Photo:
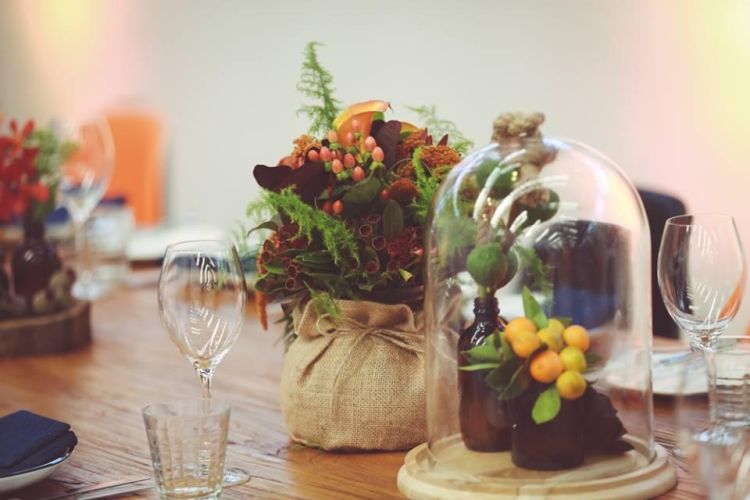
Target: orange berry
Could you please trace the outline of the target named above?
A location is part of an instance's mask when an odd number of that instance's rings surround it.
[[[510,321],[506,326],[504,331],[506,340],[510,343],[514,342],[520,332],[525,331],[536,333],[537,329],[536,325],[529,319],[525,317],[519,317]]]
[[[350,153],[346,153],[344,156],[343,163],[346,168],[352,168],[356,165],[356,160],[354,156]]]
[[[559,355],[555,352],[550,350],[546,350],[536,355],[532,360],[529,367],[531,376],[537,381],[543,383],[549,383],[555,381],[563,371],[564,367]]]
[[[382,162],[384,159],[384,151],[378,146],[373,149],[372,153],[372,157],[374,161],[378,162]]]
[[[374,150],[377,145],[376,141],[372,136],[368,136],[365,140],[364,142],[364,146],[367,151],[371,152]]]
[[[358,182],[364,179],[366,175],[364,170],[363,168],[359,166],[355,166],[352,172],[352,179],[356,182]]]
[[[331,143],[335,143],[338,141],[338,137],[336,131],[332,130],[329,130],[327,136],[329,142]]]
[[[344,206],[343,202],[340,200],[338,200],[333,203],[332,208],[333,212],[335,215],[339,215],[343,212]]]
[[[333,157],[333,155],[330,149],[324,146],[320,148],[319,156],[322,161],[326,162],[330,161]]]
[[[590,342],[587,330],[583,327],[579,325],[572,325],[565,329],[563,333],[563,341],[569,346],[573,346],[579,348],[582,352],[586,352],[590,346]]]
[[[317,162],[320,160],[320,156],[318,151],[312,149],[308,151],[307,156],[308,159],[313,162]]]
[[[342,163],[339,159],[334,159],[331,166],[333,173],[337,174],[343,171],[344,167]]]
[[[527,358],[541,346],[541,342],[536,334],[536,333],[526,330],[519,333],[511,344],[512,349],[517,356],[521,358]]]

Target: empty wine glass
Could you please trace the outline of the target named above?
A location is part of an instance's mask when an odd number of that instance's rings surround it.
[[[86,241],[85,226],[93,210],[102,198],[109,184],[114,164],[114,148],[110,130],[107,122],[103,117],[79,122],[57,121],[52,124],[53,131],[64,143],[70,145],[72,152],[60,166],[59,200],[69,211],[74,229],[77,279],[72,291],[74,296],[83,300],[94,300],[106,292],[107,286],[95,280]]]
[[[244,323],[246,295],[244,276],[237,251],[232,245],[221,241],[206,240],[177,243],[169,246],[166,251],[159,280],[158,295],[160,315],[172,341],[198,372],[202,382],[204,398],[210,398],[211,378],[217,366],[234,344]]]
[[[158,298],[160,315],[172,341],[193,366],[200,376],[204,399],[208,400],[211,396],[211,381],[216,368],[234,344],[244,324],[246,299],[247,295],[243,270],[237,250],[234,246],[222,241],[205,240],[181,242],[168,246],[163,262],[158,287]],[[224,483],[240,484],[250,479],[249,473],[238,467],[225,468]]]
[[[691,350],[709,349],[719,335],[723,333],[738,311],[744,293],[746,268],[742,244],[733,218],[727,215],[713,214],[694,214],[670,218],[666,223],[659,252],[657,276],[662,297],[669,313],[678,325],[689,333]]]

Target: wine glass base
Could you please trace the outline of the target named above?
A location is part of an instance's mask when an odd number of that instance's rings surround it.
[[[251,477],[249,473],[243,469],[238,467],[226,467],[224,472],[223,481],[223,486],[226,487],[241,485],[250,481]]]

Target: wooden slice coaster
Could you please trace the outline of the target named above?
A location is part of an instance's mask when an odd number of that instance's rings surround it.
[[[666,450],[659,445],[655,445],[654,456],[649,460],[648,448],[641,442],[632,438],[626,438],[635,449],[619,455],[603,455],[588,457],[582,465],[574,469],[555,471],[535,471],[518,468],[511,463],[510,452],[480,453],[466,449],[458,435],[442,441],[436,448],[440,457],[437,461],[425,443],[409,451],[398,474],[398,486],[400,491],[410,499],[481,499],[494,500],[520,498],[529,499],[598,500],[609,498],[640,500],[651,498],[667,491],[675,486],[677,481],[676,473],[668,458]]]
[[[69,309],[62,312],[44,316],[0,321],[0,357],[7,357],[64,352],[79,348],[91,342],[90,313],[90,304],[86,302],[79,302]]]

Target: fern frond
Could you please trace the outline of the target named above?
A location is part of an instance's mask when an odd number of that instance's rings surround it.
[[[412,111],[416,113],[419,117],[421,122],[436,139],[448,134],[450,147],[451,146],[463,156],[473,148],[474,143],[463,135],[458,129],[454,122],[448,120],[440,119],[437,115],[437,111],[435,105],[429,106],[407,107]]]
[[[309,133],[315,135],[321,135],[333,128],[333,123],[340,110],[340,101],[333,97],[334,88],[332,86],[333,78],[330,72],[322,67],[318,59],[316,46],[323,45],[317,42],[308,42],[305,51],[305,57],[302,67],[302,71],[296,88],[305,96],[318,101],[314,104],[305,104],[298,109],[297,113],[307,115],[311,121]]]
[[[427,170],[422,163],[420,159],[421,153],[421,147],[414,151],[412,158],[412,162],[415,172],[418,195],[412,203],[417,220],[421,223],[425,222],[431,208],[432,202],[439,185],[439,180],[435,177],[428,175]]]
[[[247,216],[257,219],[277,212],[282,214],[299,226],[298,234],[306,236],[310,240],[314,240],[315,236],[319,234],[323,245],[337,264],[342,263],[346,258],[350,258],[359,264],[359,254],[357,241],[344,223],[339,219],[332,217],[324,212],[303,202],[294,192],[291,186],[278,193],[269,191],[264,192],[261,199],[249,205],[247,209]]]

